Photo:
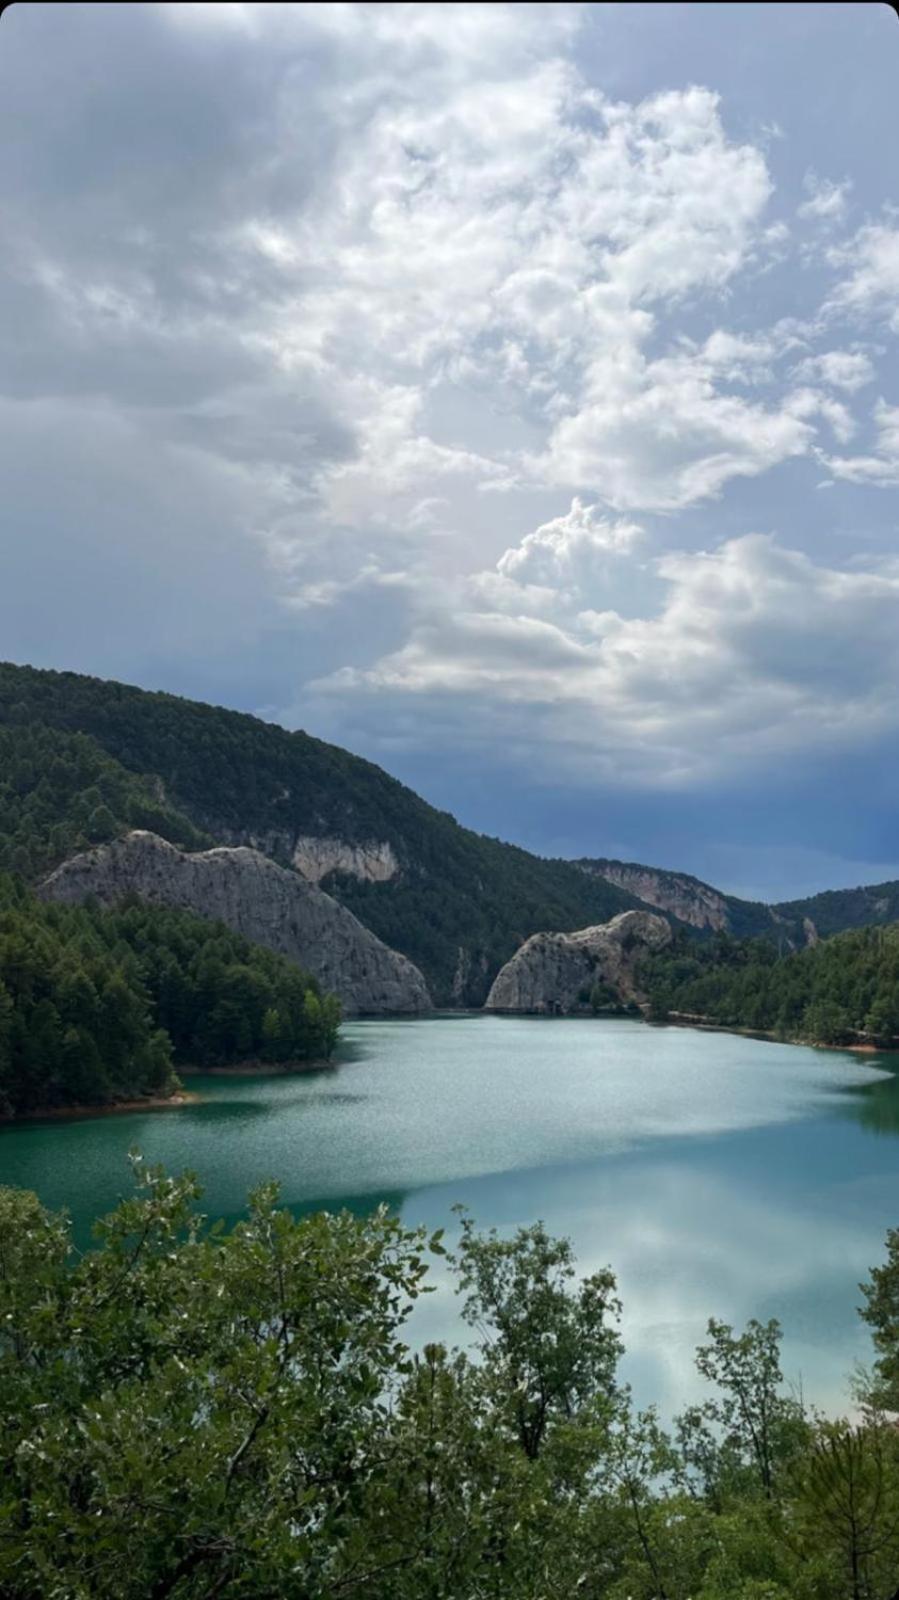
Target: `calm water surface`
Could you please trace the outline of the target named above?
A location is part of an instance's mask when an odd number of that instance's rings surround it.
[[[418,1021],[368,1021],[348,1025],[336,1069],[298,1078],[189,1078],[203,1102],[182,1110],[30,1125],[0,1131],[0,1181],[34,1188],[48,1204],[70,1208],[79,1240],[128,1187],[127,1150],[137,1144],[148,1159],[201,1174],[209,1213],[233,1218],[252,1184],[274,1175],[292,1207],[367,1207],[386,1199],[409,1221],[452,1227],[452,1204],[463,1201],[482,1224],[509,1229],[540,1216],[552,1231],[571,1235],[585,1271],[610,1262],[617,1274],[625,1308],[626,1371],[641,1401],[658,1400],[667,1411],[698,1393],[691,1356],[711,1313],[732,1321],[776,1315],[785,1327],[785,1368],[809,1399],[833,1410],[843,1402],[849,1371],[870,1349],[856,1312],[858,1281],[882,1255],[885,1229],[899,1223],[899,1079],[886,1069],[892,1062],[628,1021],[451,1016]],[[439,1288],[416,1315],[419,1336],[460,1338],[454,1303],[438,1275]]]

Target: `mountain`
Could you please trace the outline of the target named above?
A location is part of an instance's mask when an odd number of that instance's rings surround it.
[[[806,898],[769,904],[744,900],[724,893],[688,874],[605,858],[582,858],[573,863],[589,876],[598,877],[677,918],[681,922],[703,932],[726,932],[737,938],[769,937],[783,948],[799,948],[835,933],[872,924],[886,924],[899,920],[899,880],[845,890],[825,891]]]
[[[760,902],[750,902],[725,894],[692,875],[608,858],[582,858],[572,863],[589,876],[601,878],[633,895],[645,904],[665,911],[687,925],[701,931],[728,931],[739,937],[751,937],[770,933],[779,926],[781,920],[775,913],[777,909]]]
[[[465,828],[371,763],[302,732],[291,732],[243,713],[77,674],[47,671],[0,663],[0,866],[35,881],[80,850],[144,828],[191,852],[214,845],[249,846],[320,884],[385,943],[420,967],[437,1004],[482,1005],[496,972],[531,934],[547,928],[569,931],[600,923],[641,904],[631,893],[568,862],[548,861]]]
[[[651,907],[701,934],[723,930],[738,938],[767,936],[783,949],[798,948],[835,931],[899,918],[899,882],[835,892],[769,906],[727,895],[691,875],[613,859],[547,860],[465,828],[372,763],[302,732],[291,732],[243,713],[73,673],[0,663],[0,868],[37,883],[71,856],[138,830],[149,831],[185,852],[218,846],[251,847],[330,894],[388,946],[419,967],[437,1005],[481,1006],[498,971],[533,933],[571,932],[604,923],[623,911]]]
[[[809,922],[813,925],[819,937],[825,938],[834,933],[870,925],[885,925],[899,920],[899,881],[892,880],[875,885],[843,890],[825,891],[804,899],[778,903],[771,907],[772,913],[785,923]]]
[[[240,846],[186,854],[152,833],[134,830],[123,837],[68,859],[37,888],[39,898],[66,904],[80,904],[90,900],[112,908],[135,896],[150,906],[178,907],[219,921],[248,942],[287,957],[307,971],[322,989],[335,995],[347,1013],[424,1013],[432,1007],[422,974],[408,959],[389,948],[332,897],[255,850]]]

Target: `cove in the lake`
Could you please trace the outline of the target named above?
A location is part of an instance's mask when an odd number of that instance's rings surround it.
[[[458,1015],[403,1022],[357,1022],[346,1027],[336,1070],[292,1078],[189,1078],[186,1086],[201,1098],[178,1112],[23,1125],[0,1130],[0,1182],[34,1188],[48,1205],[69,1207],[80,1244],[88,1242],[91,1222],[128,1190],[127,1150],[137,1144],[149,1160],[200,1173],[209,1214],[234,1218],[251,1186],[272,1175],[280,1180],[284,1200],[295,1208],[392,1205],[409,1221],[453,1227],[452,1205],[462,1201],[482,1224],[509,1229],[540,1216],[551,1231],[572,1236],[584,1270],[611,1263],[624,1301],[625,1372],[641,1404],[656,1399],[669,1412],[699,1392],[691,1358],[710,1314],[739,1324],[751,1315],[783,1321],[785,1371],[809,1399],[831,1411],[845,1406],[850,1369],[869,1355],[867,1336],[857,1317],[858,1282],[881,1256],[886,1228],[899,1223],[899,1081],[876,1059],[624,1020],[530,1019]],[[461,1338],[454,1302],[440,1289],[416,1311],[416,1336]]]

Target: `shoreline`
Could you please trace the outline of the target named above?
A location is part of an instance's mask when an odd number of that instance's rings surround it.
[[[778,1044],[867,1055],[899,1055],[899,1040],[893,1045],[876,1045],[868,1041],[842,1044],[829,1043],[809,1038],[779,1034],[775,1032],[716,1022],[698,1014],[670,1012],[667,1016],[651,1019],[641,1007],[635,1011],[610,1009],[594,1012],[584,1009],[561,1013],[482,1008],[481,1012],[471,1012],[466,1014],[529,1019],[559,1022],[570,1020],[626,1020],[652,1027],[670,1026],[698,1031],[717,1032]],[[447,1012],[451,1016],[464,1013]]]
[[[0,1117],[0,1127],[11,1127],[27,1122],[50,1120],[74,1120],[92,1117],[160,1110],[179,1109],[185,1105],[199,1103],[202,1097],[190,1091],[181,1089],[168,1096],[155,1096],[107,1104],[47,1107]]]
[[[81,1120],[86,1118],[154,1111],[174,1110],[203,1102],[203,1095],[183,1087],[166,1096],[160,1095],[95,1105],[87,1104],[45,1107],[18,1113],[0,1116],[0,1129],[38,1121]],[[190,1077],[281,1077],[336,1070],[336,1062],[316,1059],[297,1063],[267,1063],[256,1060],[244,1063],[210,1067],[182,1066],[180,1071]]]
[[[868,1055],[899,1055],[899,1044],[880,1046],[867,1042],[839,1044],[826,1042],[795,1036],[780,1035],[769,1030],[760,1030],[717,1023],[694,1015],[671,1012],[667,1018],[649,1024],[653,1026],[669,1025],[705,1031],[721,1032],[756,1039],[760,1041]]]

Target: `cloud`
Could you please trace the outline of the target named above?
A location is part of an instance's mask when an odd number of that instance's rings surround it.
[[[664,596],[655,614],[626,617],[613,609],[592,609],[587,602],[600,597],[593,572],[578,577],[575,596],[564,591],[571,578],[566,555],[560,569],[544,528],[501,560],[526,578],[540,577],[537,593],[543,613],[504,614],[491,605],[491,585],[467,590],[468,607],[432,594],[406,644],[368,668],[339,673],[313,687],[327,697],[364,697],[385,726],[413,696],[422,727],[435,718],[463,750],[503,735],[556,776],[561,765],[570,779],[687,788],[838,750],[853,751],[899,727],[895,685],[899,659],[899,569],[895,563],[869,570],[828,567],[762,533],[733,538],[710,552],[677,552],[656,559]],[[558,606],[549,616],[544,596],[555,587]],[[521,601],[533,591],[518,585]]]
[[[517,749],[536,771],[546,749],[558,770],[687,785],[797,749],[862,739],[889,710],[886,688],[894,650],[879,622],[895,597],[889,565],[844,571],[832,550],[838,534],[806,495],[822,462],[860,507],[853,523],[868,540],[873,489],[899,479],[899,429],[888,389],[873,412],[856,398],[877,377],[884,323],[899,327],[899,251],[892,213],[845,236],[848,186],[808,177],[799,226],[789,204],[805,161],[793,132],[774,143],[713,90],[714,57],[639,74],[607,70],[603,17],[583,6],[300,5],[12,8],[17,55],[0,58],[0,179],[8,237],[0,260],[6,495],[33,541],[16,560],[18,591],[44,592],[47,571],[70,575],[31,617],[32,632],[76,641],[84,665],[108,618],[102,584],[137,574],[115,616],[116,666],[136,637],[158,638],[180,657],[212,653],[235,658],[231,639],[266,638],[276,615],[287,689],[253,656],[268,697],[325,704],[370,718],[371,739],[422,741],[422,724],[446,730],[446,748]],[[725,534],[775,523],[816,554]],[[70,591],[82,571],[91,572],[74,619]],[[169,577],[148,578],[157,547]]]
[[[821,382],[829,386],[853,393],[873,380],[876,371],[868,355],[859,351],[831,350],[806,359],[796,368],[796,376],[802,379]]]
[[[834,266],[850,268],[848,275],[841,280],[827,304],[831,312],[851,313],[858,317],[873,317],[885,320],[893,332],[899,332],[899,229],[886,223],[872,223],[862,228],[849,243],[832,249],[829,259]]]
[[[752,477],[809,450],[814,436],[803,397],[786,395],[778,406],[766,406],[725,388],[725,383],[746,381],[739,363],[719,363],[718,351],[732,348],[730,336],[718,333],[700,350],[680,352],[648,362],[635,346],[604,350],[593,359],[580,408],[557,424],[545,454],[534,461],[534,470],[558,483],[588,485],[616,509],[672,511],[718,495],[732,477]]]
[[[756,149],[727,142],[715,96],[702,89],[659,95],[635,107],[605,102],[560,61],[548,61],[518,77],[452,85],[424,104],[381,105],[353,148],[336,212],[328,196],[266,250],[291,267],[302,260],[314,284],[291,309],[291,330],[281,338],[279,356],[294,369],[335,356],[343,373],[364,354],[371,410],[354,418],[360,439],[360,461],[337,470],[322,490],[335,517],[361,516],[374,503],[395,516],[400,498],[445,472],[466,472],[484,487],[509,487],[526,471],[598,489],[613,506],[685,503],[713,492],[733,473],[752,471],[804,447],[810,434],[788,418],[734,404],[716,393],[711,351],[703,365],[701,416],[678,440],[683,464],[676,489],[640,490],[646,452],[670,455],[669,429],[661,414],[672,397],[664,363],[647,365],[641,348],[656,328],[652,306],[672,305],[690,294],[719,290],[752,254],[755,230],[771,189],[764,159]],[[562,415],[543,458],[505,448],[500,459],[414,430],[430,391],[448,376],[451,383],[494,386],[525,425]],[[605,443],[593,396],[613,376],[634,391],[632,427],[646,438],[641,450],[631,447],[616,474],[598,474],[595,457]],[[769,438],[737,457],[727,448],[735,434],[751,434],[754,422]],[[598,438],[593,450],[575,447],[573,433]],[[404,378],[387,389],[384,370]]]
[[[845,180],[841,183],[818,177],[814,172],[808,172],[804,180],[804,186],[809,195],[809,199],[800,205],[797,213],[800,218],[830,225],[837,224],[844,219],[848,207],[847,198],[852,186],[851,180]]]
[[[439,537],[452,575],[486,569],[501,610],[513,602],[494,563],[526,520],[561,488],[602,515],[680,512],[822,447],[821,429],[848,440],[854,419],[821,389],[861,383],[861,356],[783,376],[797,337],[782,320],[727,318],[735,297],[791,248],[786,221],[769,215],[774,185],[764,144],[733,136],[721,98],[703,86],[671,87],[635,100],[603,93],[583,69],[576,50],[588,15],[580,6],[289,5],[144,7],[113,17],[89,11],[57,36],[40,7],[28,12],[32,75],[5,74],[7,132],[0,167],[11,226],[0,304],[11,332],[2,385],[7,395],[115,405],[153,453],[162,443],[187,443],[225,471],[238,462],[256,497],[245,531],[287,605],[336,605],[366,579],[395,583],[428,567]],[[56,52],[67,58],[65,116],[36,111],[57,104],[47,72]],[[834,209],[836,188],[810,180],[808,205]],[[13,127],[29,127],[25,161],[11,159]],[[102,83],[90,73],[100,51]]]
[[[104,193],[93,175],[82,217],[71,205],[51,220],[21,187],[11,285],[30,298],[54,362],[22,358],[33,379],[46,384],[68,360],[73,392],[79,383],[128,406],[183,400],[191,427],[199,406],[229,412],[228,448],[241,413],[249,449],[261,396],[274,385],[307,416],[315,395],[317,435],[354,443],[310,464],[278,433],[264,456],[268,478],[294,487],[296,560],[307,547],[314,566],[323,526],[391,529],[444,478],[507,491],[545,460],[549,481],[592,489],[619,506],[685,504],[807,446],[808,430],[774,408],[748,407],[720,395],[708,360],[688,399],[692,415],[673,441],[663,410],[679,396],[669,373],[644,354],[661,314],[691,296],[717,294],[756,257],[772,185],[762,151],[727,137],[717,96],[701,88],[665,91],[634,105],[602,96],[565,57],[583,15],[575,7],[466,7],[450,16],[435,6],[172,7],[138,15],[143,61],[170,84],[175,121],[186,117],[194,77],[200,161],[192,173],[145,159],[150,130],[124,122],[129,161],[152,172],[156,193],[116,185],[113,215],[101,218]],[[438,415],[464,393],[492,393],[513,423],[496,443]],[[597,391],[617,372],[628,425],[646,441],[611,440],[618,463],[604,474],[596,466],[610,427],[597,408]],[[74,121],[112,119],[115,94],[107,85],[96,105],[80,99]],[[218,66],[233,95],[220,157],[213,141],[225,114]],[[123,53],[126,30],[117,22],[112,53]],[[279,514],[274,542],[283,551],[287,522]],[[272,521],[263,502],[255,533]],[[215,425],[200,416],[211,449]]]
[[[643,536],[643,531],[636,523],[620,520],[614,521],[599,514],[596,506],[587,506],[575,497],[568,512],[540,526],[517,546],[506,550],[497,563],[497,570],[501,576],[516,583],[582,592],[590,586],[596,574],[604,571],[612,558],[630,554]]]
[[[890,406],[881,397],[875,405],[873,415],[876,432],[875,448],[870,454],[851,457],[837,457],[821,453],[820,458],[834,477],[852,483],[891,487],[899,484],[899,406]]]

